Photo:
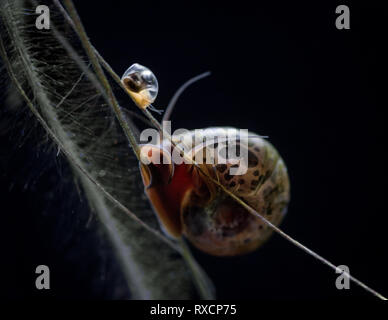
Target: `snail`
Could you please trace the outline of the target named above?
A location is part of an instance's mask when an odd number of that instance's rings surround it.
[[[158,91],[158,84],[157,79],[150,69],[136,63],[128,68],[123,75],[121,79],[122,82],[127,89],[128,92],[132,98],[139,107],[143,109],[147,108],[156,98]]]
[[[157,145],[146,145],[142,153],[140,168],[146,194],[164,230],[170,237],[177,238],[184,236],[197,248],[206,253],[217,256],[233,256],[252,252],[262,245],[272,234],[272,230],[259,218],[250,213],[221,189],[212,179],[216,180],[234,194],[253,208],[274,225],[279,225],[285,215],[290,197],[289,179],[284,162],[275,148],[266,140],[254,133],[249,133],[246,140],[242,139],[239,129],[233,128],[212,127],[201,131],[193,130],[161,139]],[[156,78],[150,70],[137,64],[127,70],[122,79],[122,83],[141,108],[147,108],[156,97],[158,89]],[[232,174],[233,168],[237,167],[236,161],[228,156],[228,148],[236,148],[246,155],[246,167],[243,174]],[[173,155],[177,153],[183,156],[179,145],[191,146],[186,156],[191,159],[196,159],[192,163],[184,161],[173,161]],[[231,140],[220,137],[237,137]],[[211,162],[206,156],[210,154]]]

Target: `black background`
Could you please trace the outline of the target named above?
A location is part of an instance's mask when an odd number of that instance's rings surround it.
[[[386,249],[387,237],[385,217],[386,182],[385,125],[384,104],[380,96],[386,89],[386,78],[382,83],[383,46],[387,17],[383,8],[370,2],[362,5],[350,2],[315,1],[307,4],[275,1],[254,6],[238,2],[210,6],[203,3],[159,4],[118,1],[103,2],[79,1],[76,6],[92,42],[117,73],[121,74],[134,62],[148,66],[159,79],[159,95],[154,106],[163,109],[177,88],[190,77],[210,69],[212,75],[189,88],[179,101],[173,116],[172,127],[192,129],[213,126],[232,126],[251,130],[269,137],[286,162],[290,174],[292,199],[282,229],[335,264],[349,266],[351,273],[382,293],[388,294]],[[87,219],[87,206],[78,198],[71,181],[66,181],[66,166],[48,150],[36,151],[35,132],[22,133],[18,127],[1,135],[1,200],[0,251],[2,274],[1,295],[5,297],[64,298],[121,298],[126,296],[117,266],[109,261],[109,247],[103,237],[91,231],[96,222]],[[372,298],[353,283],[350,290],[337,290],[335,286],[336,273],[275,234],[268,243],[253,254],[232,258],[215,258],[195,251],[195,255],[216,284],[219,299]],[[52,289],[44,293],[34,288],[35,266],[46,263],[52,272]],[[349,4],[351,16],[351,30],[336,30],[335,25],[335,7],[340,4]]]

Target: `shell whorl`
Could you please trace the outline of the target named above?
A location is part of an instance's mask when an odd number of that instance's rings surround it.
[[[200,249],[214,255],[233,255],[240,254],[254,250],[267,240],[273,231],[260,219],[253,216],[232,200],[218,192],[216,197],[212,199],[205,207],[201,208],[196,205],[199,201],[194,193],[182,213],[183,233]],[[284,163],[276,149],[266,140],[255,134],[249,133],[248,144],[240,146],[248,148],[248,165],[247,172],[242,175],[230,175],[230,169],[234,164],[229,163],[223,164],[203,164],[209,172],[214,172],[220,182],[276,226],[280,223],[286,212],[287,205],[290,199],[288,174]],[[238,130],[233,128],[210,128],[203,131],[203,136],[224,136],[228,134],[238,136]],[[203,147],[202,154],[206,154],[208,148],[214,148],[214,154],[218,155],[218,148],[225,148],[225,145],[215,143]],[[201,140],[194,136],[195,131],[191,131],[180,137],[180,141]]]

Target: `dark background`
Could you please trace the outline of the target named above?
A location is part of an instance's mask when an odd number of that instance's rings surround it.
[[[291,181],[292,199],[282,229],[335,264],[349,266],[350,273],[384,294],[388,294],[386,249],[387,233],[385,198],[386,194],[385,118],[383,100],[379,97],[386,89],[386,79],[382,82],[383,47],[387,19],[386,10],[372,2],[362,5],[347,1],[300,4],[288,1],[252,6],[238,2],[209,6],[199,2],[172,5],[116,1],[105,2],[79,1],[76,5],[92,42],[120,76],[134,61],[147,66],[157,75],[160,89],[155,106],[163,110],[177,88],[189,78],[210,69],[212,76],[190,87],[181,98],[173,115],[173,128],[193,129],[214,126],[232,126],[251,130],[268,137],[277,148],[287,164]],[[64,162],[52,155],[52,150],[37,147],[34,132],[22,132],[18,129],[8,131],[1,136],[1,197],[0,252],[2,281],[1,295],[5,297],[64,298],[119,298],[127,296],[119,270],[110,257],[110,249],[103,236],[92,231],[97,223],[86,214],[87,206],[77,195]],[[195,255],[216,284],[219,298],[228,299],[373,298],[352,283],[350,290],[337,290],[335,286],[336,273],[275,234],[270,241],[256,252],[242,257],[216,258],[195,251]],[[52,274],[51,290],[43,292],[34,289],[35,267],[40,264],[48,264]],[[335,7],[340,4],[350,5],[351,30],[336,30],[335,25]]]

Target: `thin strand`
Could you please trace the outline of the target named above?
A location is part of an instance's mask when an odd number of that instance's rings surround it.
[[[78,79],[72,87],[61,100],[56,106],[56,108],[60,107],[63,103],[70,95],[75,89],[82,79],[84,75],[84,73],[81,73],[80,77]]]
[[[160,115],[161,113],[162,115],[163,111],[162,109],[158,109],[151,104],[146,108],[148,108],[152,111],[155,112]]]

